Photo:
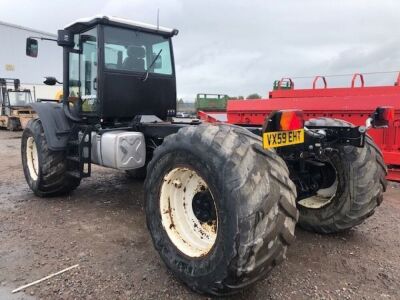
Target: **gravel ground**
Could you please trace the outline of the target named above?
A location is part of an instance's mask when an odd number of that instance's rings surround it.
[[[36,198],[26,185],[21,168],[20,153],[20,133],[0,132],[0,299],[198,299],[203,298],[191,292],[173,278],[164,266],[153,246],[145,224],[142,183],[130,180],[121,172],[95,167],[91,178],[84,180],[78,190],[70,196],[50,199]],[[297,239],[289,249],[286,261],[275,269],[269,277],[234,298],[241,299],[400,299],[400,185],[392,183],[389,187],[383,203],[367,222],[346,233],[326,236],[309,233],[296,228]],[[79,267],[14,295],[9,292],[15,288],[75,264]]]

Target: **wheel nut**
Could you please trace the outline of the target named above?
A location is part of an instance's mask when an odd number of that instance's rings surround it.
[[[182,184],[182,182],[180,180],[176,179],[172,182],[176,189],[177,188],[181,188]]]

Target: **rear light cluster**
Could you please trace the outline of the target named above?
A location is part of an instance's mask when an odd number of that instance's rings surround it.
[[[304,123],[303,112],[299,110],[283,110],[281,111],[275,111],[270,114],[267,119],[263,129],[264,132],[281,131],[288,131],[301,129],[304,127]]]
[[[372,126],[375,128],[385,127],[389,126],[390,122],[394,121],[394,117],[395,111],[393,107],[383,106],[382,107],[378,107],[375,111],[372,116]]]
[[[304,126],[303,111],[293,110],[291,111],[282,111],[281,114],[280,126],[280,130],[284,131],[302,129]]]

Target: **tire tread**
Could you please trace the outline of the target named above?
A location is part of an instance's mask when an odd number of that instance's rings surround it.
[[[348,184],[350,188],[351,199],[348,199],[350,205],[350,209],[341,209],[328,220],[320,223],[306,220],[300,216],[299,225],[307,230],[322,233],[333,233],[347,230],[362,223],[366,219],[373,214],[376,207],[379,206],[383,198],[383,192],[386,191],[387,183],[386,178],[387,172],[387,168],[384,163],[382,153],[373,141],[371,137],[367,135],[364,148],[359,148],[345,145],[346,151],[341,150],[341,154],[345,160],[351,164],[351,172]],[[305,125],[330,126],[354,126],[350,123],[339,119],[320,118],[318,119],[310,119]]]

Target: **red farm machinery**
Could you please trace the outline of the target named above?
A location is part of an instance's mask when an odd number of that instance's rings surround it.
[[[365,86],[363,75],[358,73],[353,75],[350,87],[328,88],[326,78],[322,76],[315,76],[311,89],[295,89],[293,79],[285,78],[274,83],[274,88],[267,99],[247,100],[238,100],[228,101],[227,108],[227,123],[250,126],[260,126],[272,111],[286,109],[303,109],[305,119],[324,117],[342,119],[357,125],[364,125],[365,119],[373,109],[383,103],[395,108],[395,115],[388,128],[384,130],[372,130],[368,132],[383,152],[385,162],[389,169],[388,180],[400,181],[400,73],[393,86]],[[317,88],[318,81],[322,81],[322,87]],[[355,86],[358,78],[360,84]]]

